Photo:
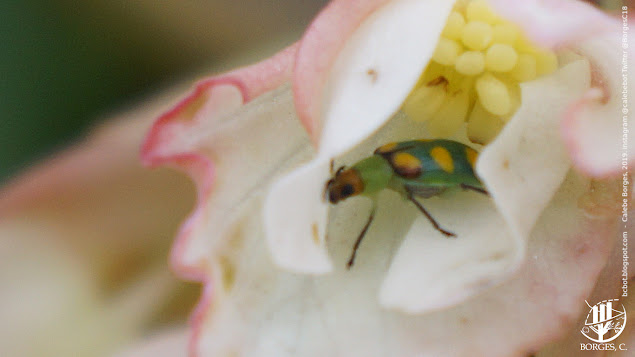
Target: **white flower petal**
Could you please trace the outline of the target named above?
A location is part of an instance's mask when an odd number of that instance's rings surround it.
[[[377,130],[397,111],[415,84],[423,70],[430,60],[444,25],[453,5],[453,1],[437,0],[400,0],[390,2],[370,16],[351,37],[341,52],[330,73],[324,100],[324,122],[319,149],[319,156],[330,158],[341,154],[358,144]]]
[[[134,346],[121,353],[116,354],[115,357],[184,357],[188,356],[188,331],[182,327],[178,329],[166,330],[145,339],[139,342]]]
[[[525,0],[521,1],[499,0],[489,0],[494,7],[500,14],[521,27],[531,40],[544,47],[550,48],[567,46],[580,40],[610,31],[617,24],[611,16],[599,10],[588,2],[575,0]]]
[[[279,180],[272,186],[264,207],[264,222],[269,248],[275,261],[280,267],[300,272],[313,273],[325,273],[332,270],[332,265],[329,259],[325,241],[328,210],[328,205],[323,198],[324,185],[328,178],[329,162],[313,161]]]
[[[495,141],[488,145],[479,158],[477,165],[477,171],[490,193],[514,235],[518,237],[527,237],[536,221],[563,180],[570,166],[570,161],[559,135],[560,119],[568,103],[582,95],[590,86],[591,80],[590,66],[587,60],[580,60],[569,64],[549,76],[530,82],[521,84],[522,100],[520,108]]]
[[[226,237],[234,231],[242,216],[242,206],[251,199],[265,191],[274,177],[289,165],[297,165],[300,160],[308,158],[312,151],[308,138],[294,114],[292,97],[289,85],[261,96],[248,103],[221,122],[215,122],[209,127],[200,127],[198,135],[206,140],[199,139],[199,152],[213,159],[214,167],[214,179],[212,189],[205,202],[204,217],[199,224],[190,228],[195,230],[190,234],[193,238],[183,245],[179,253],[179,260],[192,264],[200,262],[222,251],[227,243]]]
[[[563,124],[563,133],[575,165],[583,171],[593,177],[606,177],[620,173],[622,161],[628,161],[632,163],[635,159],[635,145],[632,145],[633,131],[628,125],[633,123],[633,109],[628,107],[628,102],[624,108],[624,99],[629,100],[628,83],[635,83],[635,71],[627,68],[627,72],[622,72],[623,66],[629,67],[625,60],[633,57],[633,51],[623,52],[621,46],[621,36],[615,32],[604,36],[591,38],[579,44],[576,49],[591,61],[594,71],[594,88],[570,107]],[[623,149],[623,138],[628,142],[628,150]],[[622,87],[625,82],[626,88]]]
[[[282,85],[289,81],[297,48],[297,42],[267,60],[200,81],[187,96],[162,115],[157,118],[147,135],[141,148],[141,160],[148,166],[169,166],[186,172],[196,184],[197,194],[197,203],[192,213],[181,227],[172,251],[171,261],[173,269],[182,277],[198,281],[206,280],[209,276],[209,259],[222,244],[219,237],[230,234],[242,203],[266,187],[276,168],[282,169],[309,146],[295,116],[290,89]],[[218,217],[209,214],[211,209],[224,213]],[[288,140],[277,140],[283,136]]]
[[[480,154],[476,169],[490,193],[492,200],[474,193],[464,193],[427,200],[423,203],[443,227],[458,234],[456,238],[449,239],[436,232],[425,217],[418,217],[394,259],[382,288],[380,298],[385,306],[411,312],[421,312],[454,304],[499,281],[518,267],[524,256],[528,237],[537,220],[564,179],[570,165],[564,146],[559,137],[559,118],[569,102],[582,94],[590,86],[590,69],[587,61],[577,61],[566,66],[550,76],[521,85],[523,101],[519,110],[497,138]]]
[[[449,1],[431,0],[421,1],[402,0],[391,2],[378,10],[361,25],[344,47],[331,72],[325,96],[325,118],[317,159],[278,181],[271,190],[265,205],[264,217],[267,236],[275,261],[284,268],[300,272],[324,273],[332,270],[324,243],[326,239],[327,206],[322,197],[324,186],[330,175],[328,168],[331,159],[351,149],[379,129],[399,108],[431,57],[438,38],[453,4]],[[399,33],[399,41],[394,40]]]
[[[509,266],[509,256],[514,254],[514,247],[504,221],[489,198],[474,192],[464,192],[447,197],[425,200],[423,204],[442,226],[456,234],[456,238],[448,238],[437,232],[425,217],[418,217],[407,234],[388,272],[386,279],[381,288],[380,299],[383,306],[411,313],[418,313],[455,304],[476,292],[491,285],[491,279],[501,273],[502,268]],[[437,211],[452,212],[452,214],[436,215]]]
[[[386,191],[374,222],[360,249],[356,263],[351,270],[345,270],[344,264],[361,222],[367,217],[368,200],[350,200],[333,208],[333,219],[330,223],[328,246],[333,251],[336,273],[320,276],[300,275],[281,270],[270,261],[263,236],[258,201],[249,206],[237,239],[244,242],[229,253],[229,263],[235,267],[232,287],[213,302],[196,332],[197,340],[196,351],[199,356],[243,355],[250,356],[471,356],[476,355],[499,356],[524,356],[556,337],[580,311],[597,275],[606,261],[611,234],[606,233],[615,227],[613,220],[608,224],[590,220],[583,210],[578,209],[579,195],[588,190],[588,181],[571,174],[537,224],[529,241],[529,259],[513,278],[456,307],[420,315],[404,314],[383,308],[376,298],[382,276],[414,212],[403,213],[398,209],[407,204],[396,194]],[[497,337],[496,343],[491,343],[492,335]]]

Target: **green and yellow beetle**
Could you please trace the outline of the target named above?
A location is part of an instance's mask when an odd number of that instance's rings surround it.
[[[324,195],[333,205],[349,197],[363,195],[372,197],[380,191],[387,188],[396,191],[416,205],[438,231],[450,238],[457,235],[442,228],[416,198],[428,198],[440,194],[449,188],[458,187],[488,194],[474,172],[474,165],[479,152],[466,145],[452,140],[435,139],[437,140],[418,140],[390,143],[377,148],[373,155],[358,162],[349,168],[343,166],[339,168],[325,186]],[[347,265],[348,269],[353,265],[357,250],[374,217],[374,206],[367,222],[356,241]]]

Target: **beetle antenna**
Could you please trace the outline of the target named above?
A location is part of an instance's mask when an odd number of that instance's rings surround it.
[[[330,162],[330,166],[329,171],[331,175],[333,175],[334,169],[334,159],[331,159]]]
[[[428,219],[432,224],[436,230],[437,230],[443,234],[448,237],[456,237],[456,234],[455,234],[440,227],[440,226],[427,210],[425,209],[421,203],[417,201],[410,190],[407,190],[407,198],[414,203],[417,207]]]
[[[373,208],[369,216],[368,220],[363,229],[360,233],[357,239],[354,244],[352,252],[348,262],[347,263],[347,269],[350,270],[354,263],[357,251],[362,241],[374,218],[375,212],[375,206],[373,206]]]
[[[487,196],[489,196],[489,195],[488,191],[484,190],[484,189],[462,183],[460,188],[472,190],[476,192],[478,192]]]

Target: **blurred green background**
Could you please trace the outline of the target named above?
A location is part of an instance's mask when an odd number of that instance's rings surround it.
[[[267,56],[297,38],[318,10],[324,6],[327,0],[134,0],[101,0],[85,1],[63,0],[26,0],[22,1],[3,1],[0,5],[0,109],[0,184],[31,163],[68,144],[85,132],[88,127],[108,111],[139,100],[142,95],[151,93],[167,86],[178,78],[194,78],[196,73],[212,73]],[[617,0],[597,0],[608,8],[617,9],[624,2]]]
[[[195,73],[211,73],[266,56],[296,39],[309,21],[326,1],[310,0],[135,0],[95,0],[91,1],[55,0],[27,0],[23,1],[2,1],[0,5],[0,74],[0,184],[33,162],[77,139],[91,124],[109,111],[135,102],[181,78],[195,78]]]

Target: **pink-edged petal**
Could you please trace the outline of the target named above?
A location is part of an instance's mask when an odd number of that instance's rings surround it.
[[[226,304],[227,291],[231,288],[237,266],[235,252],[248,242],[243,238],[246,217],[261,220],[261,212],[253,217],[249,210],[252,205],[262,205],[262,197],[274,178],[290,167],[308,159],[313,151],[307,135],[295,115],[291,90],[287,84],[261,95],[232,112],[228,117],[215,121],[213,128],[202,122],[196,134],[199,140],[194,154],[213,164],[214,174],[212,181],[199,182],[199,206],[183,227],[173,250],[173,263],[179,272],[187,277],[203,281],[205,285],[203,295],[193,317],[194,332],[193,341],[199,341],[200,324],[206,317],[212,302],[215,309]],[[270,259],[265,249],[265,256]]]
[[[86,139],[63,151],[57,153],[44,162],[36,165],[9,181],[0,191],[0,217],[6,216],[23,209],[31,209],[36,206],[40,206],[44,201],[57,200],[66,196],[76,197],[80,191],[101,185],[107,186],[114,176],[130,175],[131,172],[137,175],[148,175],[138,163],[138,148],[145,133],[151,124],[152,117],[162,110],[167,100],[173,100],[174,94],[168,94],[114,117],[110,121],[95,128]]]
[[[203,121],[211,125],[225,119],[231,113],[243,104],[262,94],[278,87],[289,79],[297,47],[297,43],[283,50],[274,56],[262,62],[207,79],[199,83],[190,95],[184,99],[173,108],[158,118],[148,134],[142,149],[142,158],[146,164],[154,166],[165,163],[178,164],[178,158],[184,155],[194,154],[197,143],[196,139],[202,139],[197,134]]]
[[[115,355],[115,357],[184,357],[188,356],[188,338],[189,332],[185,329],[175,329],[161,332],[146,338],[126,350]]]
[[[523,101],[519,109],[497,138],[482,151],[477,162],[477,171],[492,199],[475,193],[466,193],[447,198],[426,200],[425,204],[438,222],[458,235],[456,239],[448,239],[437,233],[425,217],[418,217],[394,259],[381,290],[381,301],[387,307],[417,313],[453,305],[508,277],[523,262],[528,238],[537,220],[560,186],[571,165],[559,134],[559,119],[568,102],[579,96],[589,87],[591,80],[589,64],[585,61],[577,61],[566,66],[547,77],[521,85]]]
[[[201,317],[195,349],[198,355],[244,354],[257,356],[332,355],[472,355],[486,354],[496,356],[522,355],[533,351],[557,337],[577,315],[607,257],[609,241],[615,227],[612,221],[589,218],[588,212],[579,207],[581,196],[590,190],[588,180],[572,175],[562,183],[561,188],[536,224],[528,241],[527,253],[530,258],[513,278],[456,307],[423,315],[411,315],[385,309],[375,297],[402,235],[415,213],[402,211],[404,203],[397,195],[386,193],[376,219],[365,239],[354,267],[348,272],[344,264],[350,253],[351,244],[368,213],[368,202],[360,199],[344,202],[332,208],[326,242],[335,262],[333,274],[317,277],[286,272],[271,262],[264,245],[259,206],[255,203],[246,209],[242,228],[234,239],[243,242],[227,252],[225,265],[233,267],[231,286],[223,290],[222,298]],[[583,61],[562,70],[543,82],[556,87],[547,97],[559,98],[563,89],[559,79],[576,75],[571,87],[563,88],[578,96],[590,82],[588,64]],[[529,100],[526,106],[557,110],[540,98],[540,106]],[[550,128],[557,127],[557,113],[551,113]],[[500,336],[500,341],[493,348],[489,340],[492,335]],[[426,271],[413,266],[414,274],[425,275]],[[544,85],[530,90],[545,93]],[[530,119],[525,128],[533,128]],[[437,285],[428,285],[429,290],[436,289]],[[561,110],[567,105],[558,101]],[[437,271],[442,278],[446,272]],[[587,76],[579,76],[586,69]]]
[[[197,322],[197,338],[193,349],[199,356],[232,354],[261,356],[328,355],[463,355],[486,354],[496,356],[522,355],[535,350],[558,336],[577,313],[607,258],[609,239],[615,226],[602,220],[588,218],[588,213],[578,206],[581,195],[590,190],[588,181],[572,175],[562,186],[534,228],[528,243],[529,260],[512,279],[454,308],[423,315],[410,315],[385,309],[375,297],[404,230],[414,216],[413,212],[402,214],[403,201],[394,195],[386,194],[374,223],[365,239],[354,268],[347,272],[344,263],[349,255],[352,242],[368,211],[367,200],[351,200],[333,207],[326,242],[335,262],[333,274],[317,277],[283,271],[270,260],[265,244],[260,217],[263,212],[256,201],[246,206],[241,226],[232,240],[241,242],[224,251],[224,271],[230,271],[230,284],[218,292],[213,305],[201,306]],[[559,74],[568,77],[573,71],[579,79],[571,83],[589,82],[591,78],[579,75],[589,64],[579,63]],[[488,341],[491,335],[502,335],[494,350]],[[584,90],[574,86],[570,89],[573,95]],[[218,274],[215,282],[223,281],[222,274]],[[553,78],[546,82],[553,86]],[[542,86],[535,91],[545,91]]]
[[[521,84],[522,102],[519,109],[497,138],[482,151],[477,164],[478,175],[483,181],[514,235],[518,237],[526,237],[541,213],[557,190],[570,167],[570,163],[558,131],[560,123],[559,119],[570,101],[580,96],[591,86],[591,76],[589,63],[583,59],[567,65],[553,74],[541,79]]]
[[[423,1],[400,0],[387,3],[366,16],[358,26],[351,28],[351,22],[357,24],[358,19],[354,17],[342,22],[343,32],[328,39],[317,37],[310,28],[299,52],[294,79],[296,104],[301,118],[306,111],[311,113],[310,122],[318,121],[319,151],[323,157],[335,156],[348,150],[373,133],[395,113],[416,82],[431,57],[446,19],[453,5],[452,1],[430,0]],[[323,46],[334,45],[327,42],[332,38],[343,37],[347,40],[328,53],[329,61],[322,58],[309,58],[302,50],[306,48],[322,50]],[[314,25],[319,34],[321,24],[326,21],[334,23],[341,14],[335,10],[320,16]],[[309,86],[312,94],[308,99],[304,99],[304,93]],[[330,64],[327,68],[320,60]],[[316,74],[315,68],[324,70]],[[367,7],[376,6],[373,1]],[[366,14],[365,8],[359,12]],[[310,77],[320,75],[315,80]]]
[[[621,160],[622,114],[621,92],[623,51],[622,46],[622,23],[583,1],[565,0],[545,1],[539,0],[521,1],[491,0],[492,4],[500,14],[523,28],[526,35],[537,44],[547,48],[555,48],[570,47],[589,59],[595,72],[593,87],[589,92],[572,102],[571,106],[565,114],[562,131],[575,165],[587,174],[597,178],[617,174]],[[627,155],[629,160],[633,160],[635,150],[631,146]],[[632,48],[625,48],[624,51],[632,57]],[[630,70],[628,74],[629,82],[633,82],[633,76]],[[627,121],[631,119],[632,114],[627,113]]]
[[[156,102],[120,115],[117,119],[97,129],[82,142],[71,148],[55,155],[49,160],[34,167],[12,181],[0,191],[0,223],[29,217],[49,227],[51,235],[64,239],[61,243],[69,245],[101,269],[118,270],[115,255],[120,260],[127,260],[149,246],[157,247],[168,244],[172,231],[193,203],[191,185],[185,177],[168,170],[147,171],[138,161],[138,149],[152,117],[163,109],[166,97]]]
[[[166,165],[176,167],[188,173],[197,185],[198,201],[196,209],[182,227],[176,241],[172,256],[172,264],[182,275],[195,280],[203,280],[205,275],[202,261],[207,257],[209,242],[203,233],[210,222],[206,222],[205,211],[213,191],[218,171],[217,160],[229,159],[223,154],[215,151],[219,147],[211,148],[207,147],[218,126],[230,122],[234,113],[251,100],[278,87],[289,80],[297,45],[294,44],[271,58],[253,65],[202,81],[195,88],[192,93],[170,110],[157,119],[147,136],[141,151],[143,162],[151,166]],[[242,193],[236,186],[233,191],[218,190],[228,197],[238,198]],[[243,143],[236,142],[231,146],[241,146],[247,149],[254,147],[249,142],[251,138],[245,138]],[[235,167],[240,166],[240,157],[233,157]],[[255,173],[244,172],[245,177],[256,177]],[[190,242],[192,236],[199,238]],[[270,117],[272,124],[277,120]],[[216,201],[224,201],[217,197]],[[219,232],[223,231],[219,226]]]
[[[401,106],[432,57],[438,39],[453,5],[453,1],[437,0],[399,0],[390,2],[371,14],[351,36],[339,54],[329,74],[322,98],[322,129],[319,144],[319,155],[326,158],[331,158],[350,150],[372,134],[390,119]]]
[[[186,287],[170,274],[165,261],[173,232],[193,202],[193,191],[186,177],[167,170],[147,171],[138,163],[138,149],[152,117],[162,110],[168,95],[117,116],[90,134],[81,142],[17,177],[0,191],[0,283],[3,292],[0,296],[0,335],[7,339],[0,343],[0,355],[80,355],[89,350],[97,354],[105,354],[137,337],[155,321],[156,313],[166,307],[171,299],[185,291]]]
[[[368,16],[372,12],[390,0],[334,0],[320,13],[308,28],[301,41],[294,70],[296,74],[293,79],[294,95],[298,115],[310,134],[313,141],[317,143],[320,136],[320,123],[322,99],[325,85],[330,70],[338,55],[350,36]]]
[[[153,117],[164,108],[165,101],[174,98],[170,95],[117,116],[110,122],[98,128],[83,141],[18,176],[0,190],[0,224],[22,219],[31,219],[35,228],[47,227],[51,237],[62,238],[61,244],[72,246],[74,250],[100,269],[117,271],[121,266],[121,261],[127,261],[142,250],[152,246],[156,249],[169,243],[171,232],[193,203],[191,185],[185,177],[168,170],[147,171],[138,161],[138,149]]]
[[[270,189],[264,204],[264,228],[267,233],[268,246],[274,260],[281,268],[299,272],[316,274],[329,272],[333,269],[326,247],[326,229],[328,221],[328,204],[324,199],[324,184],[328,179],[329,165],[328,161],[313,161],[277,181]]]
[[[631,221],[625,226],[619,223],[621,229],[616,232],[611,243],[611,252],[608,258],[607,263],[597,278],[594,290],[584,300],[592,306],[601,301],[606,300],[619,299],[619,304],[624,304],[627,314],[627,326],[618,339],[611,342],[616,346],[626,342],[626,348],[632,347],[635,342],[635,328],[632,322],[635,318],[635,299],[631,293],[633,288],[632,281],[628,278],[633,276],[634,269],[629,265],[625,277],[623,273],[623,244],[622,231],[632,232],[635,226]],[[570,327],[566,335],[541,349],[537,357],[578,356],[581,352],[581,344],[587,345],[594,342],[590,340],[581,333],[589,313],[589,308],[585,303],[579,310],[577,319]],[[619,183],[614,180],[593,183],[594,196],[601,196],[605,206],[603,219],[621,222],[621,218],[618,210],[620,199]],[[590,356],[614,356],[606,350],[597,350],[593,351],[592,346],[583,354]],[[628,291],[629,295],[624,297],[623,278],[627,279]],[[635,248],[629,243],[628,250],[629,257],[635,252]],[[615,355],[624,356],[626,352],[622,351],[616,351]],[[628,215],[635,214],[635,210],[631,210]]]
[[[326,240],[327,204],[323,198],[324,185],[329,176],[329,162],[337,156],[342,155],[369,137],[388,121],[399,108],[432,56],[437,41],[453,3],[441,0],[416,1],[412,0],[401,0],[391,2],[379,8],[367,17],[355,30],[339,52],[330,71],[322,73],[327,83],[322,89],[323,93],[311,99],[321,105],[320,120],[322,125],[317,157],[310,163],[278,181],[272,188],[265,204],[265,226],[268,240],[276,262],[288,269],[305,272],[323,273],[331,270],[324,244]],[[299,78],[306,73],[298,72],[294,77],[297,109],[315,104],[302,102],[302,89],[298,95]],[[322,16],[340,16],[338,12],[328,12]],[[298,62],[297,71],[305,64]],[[316,21],[318,27],[326,19]],[[301,81],[302,86],[312,82]]]
[[[575,166],[590,176],[597,177],[613,176],[621,172],[622,162],[635,163],[635,145],[629,145],[633,136],[629,124],[633,122],[633,116],[631,108],[624,106],[624,97],[623,82],[631,83],[635,82],[635,76],[632,71],[622,72],[624,56],[635,56],[631,48],[622,50],[621,37],[617,32],[609,35],[595,37],[577,45],[577,50],[591,61],[594,71],[594,87],[578,100],[571,104],[565,116],[562,126],[562,132]],[[626,139],[627,148],[622,147]]]
[[[489,0],[499,14],[521,27],[529,38],[536,43],[547,48],[551,48],[567,46],[584,39],[595,36],[603,32],[615,31],[619,25],[617,21],[593,6],[586,2],[575,0],[525,0],[521,1],[499,0]]]
[[[142,148],[142,158],[146,164],[174,166],[187,172],[196,183],[199,200],[194,211],[182,226],[172,251],[171,264],[182,277],[204,282],[203,294],[192,317],[193,333],[190,344],[191,353],[196,354],[196,346],[200,340],[201,323],[205,320],[212,302],[214,306],[223,304],[224,291],[231,283],[234,267],[229,259],[235,246],[243,243],[233,238],[241,236],[243,217],[246,208],[255,201],[259,202],[262,191],[270,185],[270,180],[278,175],[278,171],[308,158],[312,150],[306,134],[296,117],[290,87],[282,85],[289,79],[297,45],[293,45],[275,56],[258,64],[203,81],[194,90],[191,94],[156,121]]]

